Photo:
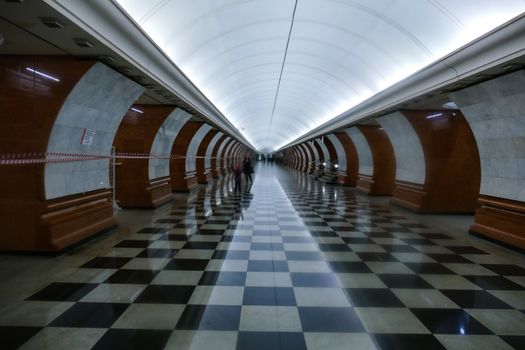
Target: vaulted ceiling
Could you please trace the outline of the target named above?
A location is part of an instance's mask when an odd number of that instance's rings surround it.
[[[254,147],[262,151],[275,150],[328,121],[354,106],[524,12],[525,0],[210,0],[114,0],[230,121],[241,131]]]

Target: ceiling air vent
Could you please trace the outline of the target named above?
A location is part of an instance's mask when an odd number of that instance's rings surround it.
[[[112,63],[116,60],[115,59],[113,56],[109,55],[102,55],[98,56],[98,59],[104,62],[108,63]]]
[[[119,72],[124,73],[122,74],[127,74],[131,73],[131,69],[127,67],[120,67],[118,68],[117,68]]]
[[[93,48],[94,45],[89,41],[85,39],[79,38],[75,38],[73,39],[77,45],[78,46],[84,48]]]
[[[476,79],[481,80],[485,80],[491,78],[491,76],[487,74],[479,74],[475,76]]]
[[[507,71],[510,70],[517,69],[521,67],[521,65],[516,63],[512,63],[510,64],[504,65],[502,68]]]
[[[57,29],[64,28],[65,25],[57,19],[53,17],[40,17],[41,22],[48,27],[51,28]]]

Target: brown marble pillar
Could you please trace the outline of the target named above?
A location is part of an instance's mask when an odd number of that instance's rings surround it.
[[[179,192],[187,192],[197,185],[197,179],[194,173],[190,174],[186,173],[186,156],[188,148],[192,139],[195,134],[204,123],[200,122],[188,121],[182,128],[175,139],[171,153],[175,158],[171,159],[170,164],[170,174],[172,189],[172,191]]]

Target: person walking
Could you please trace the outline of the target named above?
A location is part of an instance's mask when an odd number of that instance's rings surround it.
[[[243,171],[245,175],[246,187],[246,191],[248,192],[251,187],[253,183],[252,177],[251,175],[253,172],[253,168],[251,164],[251,161],[249,157],[245,157],[243,161]],[[249,180],[249,184],[248,186],[248,182]]]

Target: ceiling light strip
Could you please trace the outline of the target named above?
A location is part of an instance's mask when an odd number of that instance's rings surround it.
[[[277,86],[276,92],[275,96],[272,110],[267,134],[267,141],[269,138],[270,132],[272,125],[274,117],[275,110],[278,96],[286,59],[289,45],[293,28],[295,15],[298,3],[298,0],[295,0],[295,2],[291,20],[291,23],[288,36],[284,55]]]

